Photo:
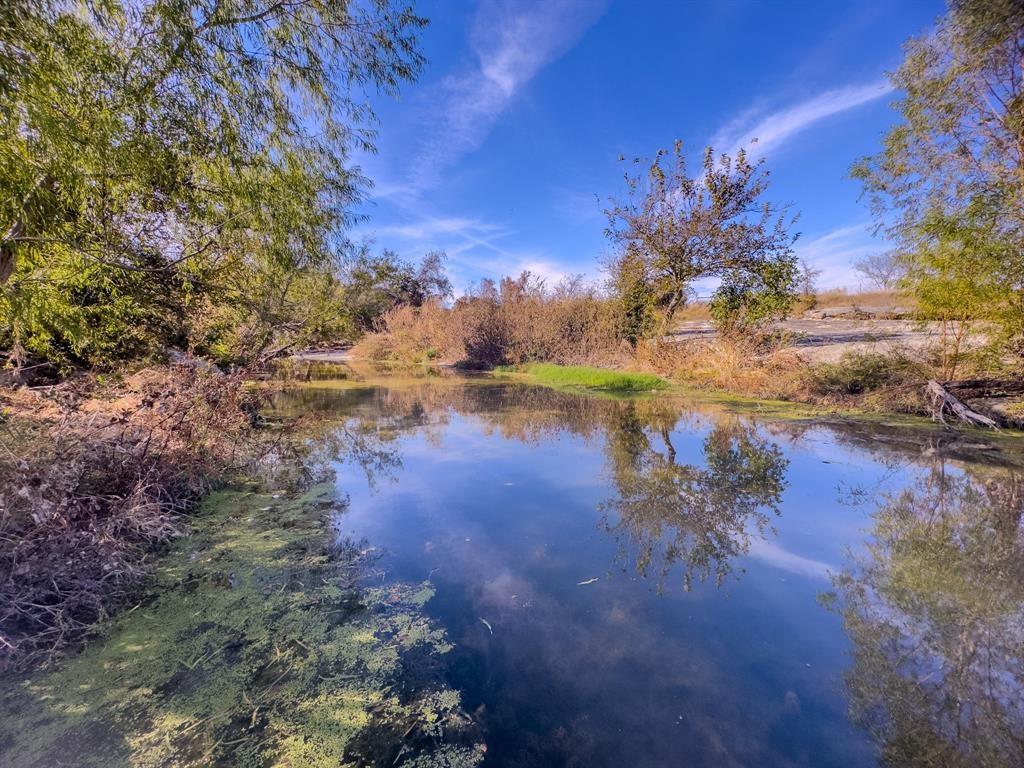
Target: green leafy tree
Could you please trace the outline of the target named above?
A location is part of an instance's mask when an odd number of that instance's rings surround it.
[[[856,163],[851,173],[863,182],[879,227],[897,244],[906,275],[903,285],[915,294],[924,314],[954,323],[977,319],[998,332],[994,335],[1002,347],[1024,352],[1024,78],[1020,75],[1024,41],[1024,6],[1014,0],[954,0],[933,33],[908,42],[905,60],[890,80],[905,95],[896,103],[903,120],[885,136],[883,151]]]
[[[345,228],[365,181],[348,162],[353,148],[372,149],[372,116],[364,95],[368,88],[391,92],[416,75],[422,63],[415,34],[425,21],[389,0],[142,0],[11,0],[0,9],[0,333],[16,361],[31,355],[68,364],[103,363],[179,343],[212,349],[223,341],[208,337],[211,329],[231,318],[239,358],[251,358],[287,341],[278,313],[302,304],[301,298],[333,268]],[[214,307],[218,322],[198,322],[202,334],[191,336],[196,311]],[[288,327],[308,332],[310,324],[290,313]]]
[[[768,188],[768,174],[761,160],[752,164],[742,148],[734,158],[724,155],[716,157],[710,147],[705,150],[700,174],[690,176],[680,141],[671,153],[661,149],[643,175],[625,175],[626,199],[612,202],[607,210],[609,239],[621,249],[622,259],[642,259],[652,293],[664,312],[666,329],[677,309],[685,305],[698,279],[717,278],[722,283],[713,300],[718,321],[731,328],[765,322],[786,314],[796,295],[797,263],[792,247],[797,237],[790,231],[795,221],[784,209],[761,200]]]
[[[610,283],[611,292],[617,305],[621,334],[634,348],[641,339],[650,336],[656,325],[656,303],[654,293],[651,288],[645,261],[634,249],[627,249],[624,254],[610,265],[612,273]]]
[[[379,255],[372,255],[363,247],[346,264],[343,273],[345,284],[343,291],[344,303],[357,329],[362,331],[373,330],[382,316],[391,309],[403,305],[418,307],[429,301],[443,301],[453,295],[453,289],[444,267],[447,257],[444,251],[428,252],[418,266],[403,260],[395,253],[386,249]]]

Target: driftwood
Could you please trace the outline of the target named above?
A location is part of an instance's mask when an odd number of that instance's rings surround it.
[[[929,380],[926,387],[926,393],[930,399],[932,406],[933,418],[946,423],[945,414],[949,410],[962,421],[975,426],[983,426],[999,430],[998,425],[994,420],[968,407],[945,387],[935,380]]]

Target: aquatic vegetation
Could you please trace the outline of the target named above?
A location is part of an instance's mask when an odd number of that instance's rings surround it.
[[[665,380],[653,374],[603,369],[584,366],[565,366],[539,363],[525,366],[521,370],[529,375],[532,380],[538,383],[551,386],[581,388],[617,392],[643,392],[668,388],[668,384]]]
[[[71,751],[80,766],[277,766],[402,765],[473,765],[483,756],[469,717],[459,709],[459,695],[422,670],[440,668],[423,662],[451,650],[444,633],[424,616],[422,608],[434,593],[429,584],[361,587],[372,553],[354,543],[334,544],[329,521],[339,504],[332,485],[323,484],[298,497],[252,491],[225,491],[212,494],[197,517],[195,532],[155,567],[150,599],[127,612],[83,652],[5,692],[0,742],[12,768],[43,768]],[[405,673],[413,666],[420,670],[413,680]],[[436,750],[440,763],[428,762]]]

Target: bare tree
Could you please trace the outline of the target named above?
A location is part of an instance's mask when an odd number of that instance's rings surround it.
[[[801,298],[805,307],[811,309],[815,307],[817,303],[817,281],[823,270],[812,266],[806,259],[801,259],[798,279]]]
[[[898,254],[894,250],[867,256],[854,262],[852,267],[863,276],[862,277],[879,290],[888,291],[895,290],[905,274],[905,268]]]

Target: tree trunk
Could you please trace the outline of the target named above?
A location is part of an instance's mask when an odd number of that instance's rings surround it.
[[[1024,379],[972,379],[970,380],[949,381],[941,382],[945,389],[955,391],[962,396],[966,392],[972,397],[1000,397],[1024,394]]]
[[[947,410],[951,412],[964,422],[976,426],[984,426],[998,430],[998,426],[994,420],[971,409],[953,395],[937,381],[931,380],[927,383],[926,392],[932,403],[933,418],[945,423],[944,415]]]
[[[25,225],[23,219],[17,219],[4,235],[1,243],[0,241],[0,286],[4,285],[9,279],[14,272],[15,262],[15,241],[24,234]]]
[[[671,323],[675,313],[682,302],[683,294],[677,291],[672,294],[667,307],[661,335],[667,335],[670,329]]]

